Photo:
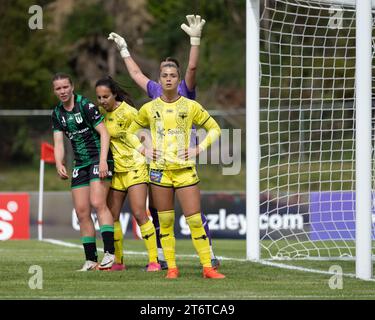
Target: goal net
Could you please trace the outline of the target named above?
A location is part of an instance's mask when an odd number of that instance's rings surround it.
[[[350,258],[355,256],[355,64],[355,1],[313,0],[265,0],[261,6],[260,27],[260,64],[261,76],[260,99],[260,146],[261,150],[260,177],[261,205],[260,225],[262,258],[321,259]]]

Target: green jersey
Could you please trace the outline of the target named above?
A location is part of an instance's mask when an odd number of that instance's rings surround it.
[[[52,113],[52,125],[53,131],[59,131],[63,132],[71,142],[74,154],[74,167],[77,168],[86,166],[92,164],[98,163],[100,158],[100,135],[95,129],[96,126],[103,121],[104,117],[100,113],[97,106],[89,101],[88,99],[80,95],[74,94],[74,106],[71,111],[67,111],[63,106],[61,102],[55,107]],[[109,161],[113,160],[111,152],[109,150],[108,159]]]

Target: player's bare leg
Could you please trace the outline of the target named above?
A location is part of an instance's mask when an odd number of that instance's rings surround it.
[[[72,189],[73,202],[79,223],[80,227],[80,231],[81,239],[84,249],[86,262],[83,266],[79,271],[83,271],[96,270],[98,266],[97,259],[96,237],[95,228],[93,221],[91,217],[90,194],[90,190],[89,186],[83,186],[83,187]]]
[[[110,182],[105,180],[96,180],[90,182],[90,202],[92,206],[96,209],[97,214],[104,245],[104,256],[99,266],[99,269],[104,270],[109,270],[112,266],[115,261],[114,248],[114,235],[113,218],[110,210],[107,205],[107,197],[109,189]]]

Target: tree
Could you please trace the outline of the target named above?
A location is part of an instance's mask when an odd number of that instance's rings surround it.
[[[36,1],[32,3],[26,0],[0,1],[0,12],[1,16],[0,29],[0,62],[1,66],[0,81],[0,109],[38,109],[50,107],[53,102],[51,91],[51,81],[53,70],[57,70],[62,63],[61,52],[57,44],[52,41],[52,35],[45,29],[30,30],[28,22],[31,16],[28,11],[31,5],[36,4],[44,7],[52,1]],[[2,137],[1,154],[1,159],[16,161],[31,161],[33,157],[33,150],[30,138],[30,127],[26,126],[27,118],[0,118],[0,133]],[[49,20],[48,16],[44,16],[44,25]]]
[[[204,104],[216,105],[220,102],[217,98],[221,99],[222,104],[228,107],[228,103],[240,104],[245,101],[229,101],[224,97],[230,90],[232,98],[238,94],[232,94],[237,91],[244,91],[245,81],[245,25],[246,1],[236,0],[198,1],[200,0],[182,1],[166,0],[162,2],[155,0],[149,0],[148,8],[155,21],[145,36],[145,42],[152,57],[160,59],[166,56],[175,56],[186,64],[188,59],[187,54],[189,46],[187,35],[180,29],[180,25],[186,21],[185,16],[189,14],[200,14],[207,22],[203,31],[203,36],[201,44],[201,57],[199,65],[199,85],[200,99]]]

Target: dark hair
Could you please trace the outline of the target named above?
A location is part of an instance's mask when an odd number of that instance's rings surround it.
[[[172,62],[178,67],[176,68],[180,68],[180,64],[179,64],[178,60],[172,57],[166,57],[162,62],[162,63],[165,62]]]
[[[57,73],[53,76],[52,81],[52,83],[57,80],[59,80],[68,79],[71,85],[73,85],[73,82],[70,76],[70,75],[63,73]]]
[[[111,92],[115,95],[116,95],[115,100],[121,102],[125,101],[128,105],[135,106],[130,96],[125,90],[120,87],[118,83],[109,76],[108,76],[105,78],[100,79],[96,82],[95,87],[102,86],[109,88]]]

